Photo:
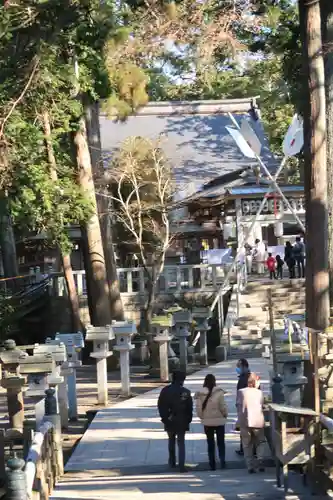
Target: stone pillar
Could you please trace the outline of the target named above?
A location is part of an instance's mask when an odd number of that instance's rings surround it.
[[[108,404],[108,392],[107,369],[107,358],[113,354],[113,352],[109,350],[109,341],[114,338],[114,334],[111,325],[107,325],[103,327],[96,327],[89,325],[87,328],[86,341],[93,341],[93,352],[89,355],[96,359],[97,379],[97,394],[98,404],[105,406]]]
[[[180,363],[180,370],[187,374],[188,362],[188,343],[187,339],[190,335],[190,331],[189,331],[192,320],[192,314],[188,311],[176,311],[173,316],[174,316],[176,335],[179,341],[179,349],[180,357],[179,361]]]
[[[69,405],[69,417],[70,421],[76,421],[78,417],[77,395],[77,391],[76,382],[77,382],[76,375],[76,370],[74,367],[69,374],[67,378],[68,401]]]
[[[126,396],[130,396],[131,392],[130,387],[130,358],[129,354],[132,349],[134,349],[134,346],[131,342],[131,338],[136,332],[136,325],[131,322],[126,322],[116,321],[112,323],[112,329],[114,333],[116,340],[116,344],[114,349],[120,353],[120,361],[121,383],[121,389],[122,393]]]
[[[157,316],[153,317],[151,326],[153,331],[154,341],[157,342],[159,351],[159,368],[155,367],[150,371],[151,375],[159,377],[162,380],[169,381],[169,362],[176,366],[176,360],[178,361],[172,349],[171,350],[170,342],[173,337],[170,333],[170,331],[174,325],[174,320],[172,315],[169,314],[165,316]],[[167,369],[166,365],[165,358],[167,359]],[[163,373],[161,373],[161,366],[162,370]]]
[[[48,374],[55,373],[56,365],[51,353],[47,351],[35,354],[36,349],[38,353],[39,346],[37,344],[34,348],[34,355],[25,357],[20,363],[20,374],[29,376],[29,387],[25,394],[36,396],[39,398],[35,406],[36,426],[40,425],[44,416],[43,400],[45,394],[45,390],[49,388],[48,383]]]
[[[307,378],[303,375],[304,371],[303,365],[304,359],[300,356],[302,355],[290,354],[277,355],[278,370],[282,375],[284,391],[285,403],[290,406],[299,407],[301,406],[301,390],[307,382]]]
[[[172,338],[169,334],[168,328],[164,330],[166,331],[158,333],[153,340],[158,343],[159,349],[160,371],[160,377],[161,381],[165,382],[169,382],[169,370],[168,351],[169,343]]]
[[[57,447],[57,477],[63,476],[64,471],[64,467],[62,447],[61,419],[58,408],[56,395],[55,393],[55,389],[50,389],[46,391],[45,404],[45,413],[44,420],[52,423],[54,427],[54,439],[56,443]]]
[[[276,404],[284,404],[285,400],[283,388],[282,377],[279,375],[273,376],[271,389],[272,397],[272,402]]]
[[[10,426],[13,429],[17,429],[22,431],[23,427],[24,417],[24,407],[23,394],[22,390],[25,383],[25,377],[17,376],[12,376],[7,378],[2,379],[1,386],[6,389],[7,393],[7,402],[9,418]]]
[[[193,318],[195,322],[195,326],[194,328],[196,332],[200,332],[199,347],[200,345],[200,366],[208,366],[207,337],[207,332],[209,329],[208,320],[211,316],[211,312],[209,307],[198,307],[193,309]]]
[[[3,343],[4,350],[0,354],[0,358],[2,365],[2,375],[1,386],[7,390],[7,402],[10,424],[11,428],[17,429],[22,431],[24,418],[24,409],[23,394],[22,390],[25,383],[26,379],[20,375],[20,362],[29,355],[17,348],[14,340],[8,339]]]
[[[66,381],[66,397],[65,394],[65,387],[63,387],[61,391],[64,402],[67,398],[68,410],[68,415],[67,420],[69,419],[73,421],[77,420],[78,415],[77,402],[76,377],[76,369],[82,365],[79,354],[84,346],[84,341],[83,334],[80,332],[73,333],[61,334],[57,333],[55,340],[49,341],[52,343],[64,344],[66,346],[67,358],[66,366],[63,367]]]
[[[7,463],[6,493],[5,498],[8,500],[28,500],[28,496],[26,479],[25,470],[24,472],[25,461],[14,456],[14,458],[11,458]]]
[[[67,390],[66,391],[66,395],[63,394],[63,384],[66,383],[62,371],[63,367],[68,364],[66,347],[64,343],[53,343],[50,338],[46,339],[46,344],[42,345],[36,345],[33,352],[34,355],[50,354],[55,364],[54,369],[51,374],[47,375],[46,381],[49,387],[50,388],[54,388],[58,411],[62,414],[62,423],[64,428],[67,428],[68,424],[68,409]],[[61,401],[61,403],[59,394],[61,394],[62,399],[65,399],[65,402]],[[62,389],[58,389],[61,385]]]
[[[97,380],[97,394],[98,404],[106,406],[108,403],[108,392],[107,369],[107,355],[100,358],[96,358]]]
[[[72,372],[72,368],[69,367],[69,362],[62,363],[60,374],[63,380],[58,387],[58,397],[59,411],[61,419],[61,424],[63,428],[67,429],[69,420],[69,403],[68,399],[67,380],[68,375]]]
[[[207,340],[207,330],[202,328],[201,326],[199,343],[200,345],[200,365],[203,366],[207,366],[208,364],[208,359]]]

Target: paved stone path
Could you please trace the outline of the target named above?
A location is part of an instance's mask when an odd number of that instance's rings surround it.
[[[229,409],[229,417],[226,429],[226,461],[230,464],[227,470],[214,473],[201,470],[207,467],[207,455],[205,438],[201,424],[196,416],[186,439],[187,457],[186,461],[192,471],[187,474],[169,473],[167,469],[167,440],[158,415],[156,406],[160,389],[156,389],[98,412],[66,466],[66,475],[57,487],[51,498],[55,499],[103,499],[118,500],[129,498],[136,500],[143,495],[147,496],[147,500],[158,495],[161,500],[182,500],[190,494],[196,496],[196,500],[202,500],[254,498],[284,498],[275,486],[274,474],[272,470],[260,475],[249,476],[246,471],[243,459],[234,452],[239,446],[239,435],[234,430],[236,415],[235,404],[237,377],[235,371],[235,361],[218,364],[198,372],[188,377],[185,385],[194,392],[201,388],[206,373],[214,373],[219,383],[227,392],[226,398]],[[264,389],[268,390],[268,371],[264,359],[253,359],[251,363],[251,369],[260,375]]]

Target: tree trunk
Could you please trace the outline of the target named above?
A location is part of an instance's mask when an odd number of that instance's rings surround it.
[[[148,289],[148,295],[143,312],[143,316],[141,320],[140,328],[140,332],[145,336],[147,340],[150,357],[150,362],[151,368],[159,368],[159,353],[158,344],[154,340],[154,336],[152,333],[151,326],[156,290],[156,285],[153,280],[149,280]]]
[[[305,182],[306,216],[306,314],[307,326],[315,330],[323,330],[329,325],[329,289],[327,230],[327,181],[326,158],[326,121],[324,75],[324,63],[322,53],[321,24],[319,0],[311,2],[307,0],[299,0],[300,22],[303,50],[306,92],[307,98],[305,103],[304,126]]]
[[[59,246],[59,250],[65,279],[71,311],[72,327],[72,331],[76,332],[80,330],[82,325],[80,318],[79,298],[78,297],[73,273],[70,254],[64,253]],[[51,126],[50,122],[49,113],[45,111],[42,118],[48,157],[51,181],[58,182],[57,165],[52,142]]]
[[[77,332],[81,330],[82,325],[80,317],[80,313],[79,300],[78,296],[75,282],[72,268],[70,254],[61,254],[61,259],[67,290],[71,308],[72,332]]]
[[[112,207],[111,200],[103,196],[97,196],[97,205],[100,223],[105,259],[107,277],[110,293],[111,317],[115,320],[124,320],[124,311],[120,293],[116,262],[114,251],[112,229],[111,211]],[[98,102],[89,102],[85,103],[84,108],[87,130],[88,142],[92,165],[92,170],[96,178],[103,180],[103,172],[104,174],[100,133],[99,118],[99,106]],[[98,190],[107,195],[107,191],[104,186],[102,181]]]
[[[330,306],[332,311],[333,305],[333,4],[332,0],[321,0],[322,33],[324,54],[325,72],[326,107],[327,127],[327,185],[328,207],[328,262],[330,286]]]
[[[0,191],[0,243],[1,253],[4,275],[6,277],[13,277],[18,275],[18,267],[16,249],[16,245],[12,222],[9,211],[7,194],[3,191]],[[6,147],[0,143],[0,164],[5,172],[8,172],[8,160]]]
[[[1,253],[4,273],[4,277],[8,278],[18,276],[18,266],[16,252],[16,246],[14,233],[11,219],[8,208],[8,200],[6,195],[2,192],[0,195],[0,239]]]
[[[79,127],[74,137],[80,186],[89,198],[92,205],[93,213],[90,219],[82,229],[83,242],[85,247],[85,265],[89,307],[91,323],[95,326],[103,326],[111,323],[111,311],[109,297],[109,292],[101,231],[98,215],[92,167],[88,144],[85,120],[81,118],[79,123]]]
[[[147,334],[151,333],[151,325],[153,310],[154,303],[155,299],[156,287],[153,282],[150,282],[148,288],[148,296],[143,312],[142,327],[142,331]]]

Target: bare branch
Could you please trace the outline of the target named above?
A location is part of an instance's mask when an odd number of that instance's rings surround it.
[[[173,238],[170,232],[170,211],[172,207],[172,191],[171,172],[161,147],[161,140],[151,141],[137,137],[129,139],[123,143],[122,147],[114,157],[109,170],[111,188],[110,189],[110,196],[114,202],[114,209],[119,221],[127,232],[133,237],[133,242],[138,250],[142,264],[145,268],[154,287],[164,269],[165,257]],[[116,188],[117,194],[112,194]]]
[[[5,125],[19,103],[21,102],[29,88],[32,82],[36,72],[39,65],[39,58],[36,58],[29,77],[22,91],[17,99],[13,102],[11,107],[9,111],[5,117],[1,120],[0,135],[0,140],[3,136]]]

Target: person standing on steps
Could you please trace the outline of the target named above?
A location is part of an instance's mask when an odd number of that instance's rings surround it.
[[[305,246],[300,237],[296,237],[296,242],[293,247],[293,253],[295,261],[297,266],[298,274],[298,278],[304,278],[305,276]]]
[[[250,374],[250,370],[248,361],[244,358],[241,358],[237,363],[236,370],[237,375],[238,373],[237,394],[240,389],[246,388],[248,385],[248,379]],[[241,456],[244,454],[242,440],[240,436],[240,449],[236,451],[237,454]]]
[[[285,249],[284,260],[287,265],[289,272],[289,278],[294,280],[295,276],[295,260],[294,255],[293,248],[290,242],[291,241],[287,241],[285,245]]]
[[[250,474],[255,473],[258,465],[259,472],[264,472],[264,461],[265,438],[264,428],[265,424],[263,410],[264,399],[263,392],[257,387],[260,382],[256,374],[251,373],[248,378],[248,387],[238,390],[236,407],[237,405],[238,423],[240,428],[241,436],[244,448],[244,453],[247,467]],[[257,461],[254,455],[254,447],[256,451]]]
[[[255,245],[253,251],[253,258],[256,264],[256,268],[257,274],[262,275],[265,273],[265,268],[266,252],[266,248],[264,242],[263,242],[258,239],[255,240]]]
[[[276,273],[277,279],[283,279],[283,269],[284,263],[280,255],[276,255]]]
[[[215,376],[212,374],[208,374],[205,378],[202,390],[195,394],[197,414],[203,424],[207,440],[208,453],[209,463],[211,470],[216,470],[215,441],[215,433],[216,435],[217,445],[221,468],[224,469],[226,465],[225,462],[225,425],[228,414],[228,409],[225,402],[223,389],[217,386]]]
[[[172,383],[162,389],[158,401],[158,408],[161,420],[168,435],[169,465],[172,469],[176,467],[176,439],[178,444],[178,457],[179,468],[180,472],[186,472],[185,465],[185,435],[189,428],[193,415],[193,402],[191,392],[183,386],[186,376],[183,372],[177,371],[172,374]]]
[[[276,273],[275,271],[276,267],[276,263],[275,259],[272,255],[272,253],[269,253],[268,256],[266,263],[266,265],[268,269],[270,275],[270,279],[276,279]]]

